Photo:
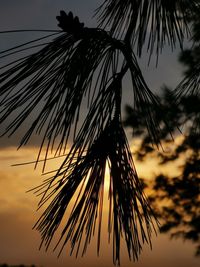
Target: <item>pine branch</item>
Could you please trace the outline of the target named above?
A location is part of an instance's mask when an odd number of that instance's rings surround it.
[[[99,26],[102,27],[110,28],[111,34],[116,37],[124,39],[124,37],[127,33],[127,29],[131,29],[128,26],[132,25],[131,39],[133,44],[136,44],[138,55],[141,56],[143,48],[146,42],[150,54],[155,50],[158,55],[163,49],[164,45],[169,44],[172,48],[176,47],[177,40],[182,48],[182,46],[185,33],[189,34],[188,24],[186,18],[189,10],[195,10],[198,4],[198,1],[192,0],[178,0],[174,1],[156,0],[151,1],[147,0],[137,1],[139,0],[105,0],[101,6],[96,11],[99,21]]]
[[[41,197],[39,208],[46,203],[50,203],[34,227],[40,231],[42,238],[42,243],[48,248],[63,219],[72,199],[76,194],[79,187],[81,188],[73,209],[63,229],[58,245],[61,252],[66,244],[70,242],[72,251],[76,250],[77,255],[83,243],[82,255],[84,254],[98,223],[97,253],[100,249],[100,237],[102,220],[104,187],[106,162],[109,166],[110,174],[108,235],[113,237],[113,260],[115,264],[120,264],[120,249],[121,239],[125,240],[130,259],[137,260],[144,242],[151,244],[151,234],[154,229],[154,215],[143,193],[141,183],[137,175],[128,143],[121,122],[121,116],[122,82],[127,72],[130,72],[133,86],[133,102],[136,109],[142,111],[145,123],[153,142],[159,145],[159,124],[156,120],[152,107],[159,109],[159,102],[147,86],[141,72],[132,48],[132,42],[136,36],[138,40],[139,53],[141,53],[150,19],[150,11],[156,16],[166,7],[155,9],[154,2],[106,1],[103,5],[108,4],[102,14],[102,25],[114,21],[110,32],[99,28],[86,28],[72,12],[66,14],[63,10],[57,18],[62,32],[54,33],[60,35],[47,43],[43,43],[46,37],[26,43],[2,52],[1,57],[9,58],[14,55],[32,51],[32,49],[43,48],[31,54],[22,57],[1,67],[0,82],[1,89],[0,94],[1,99],[0,124],[9,123],[3,134],[10,136],[20,129],[25,123],[30,122],[21,141],[20,146],[25,145],[35,134],[41,136],[41,143],[36,164],[41,161],[40,157],[43,149],[46,150],[43,171],[50,151],[56,151],[55,156],[66,154],[69,144],[69,140],[73,135],[73,141],[62,164],[42,185],[35,188],[35,192]],[[176,25],[175,29],[170,32],[163,30],[163,24],[152,23],[152,35],[150,35],[150,43],[151,49],[157,41],[157,46],[161,49],[163,44],[160,39],[170,37],[173,43],[177,37],[182,39],[182,28]],[[86,97],[88,101],[87,113],[81,123],[79,117]],[[128,20],[120,14],[123,6],[128,13]],[[125,23],[127,32],[121,32]],[[132,10],[134,3],[138,9]],[[167,16],[164,12],[164,24]],[[124,40],[118,39],[124,34]],[[113,11],[109,13],[113,4]],[[176,29],[181,30],[175,34]]]

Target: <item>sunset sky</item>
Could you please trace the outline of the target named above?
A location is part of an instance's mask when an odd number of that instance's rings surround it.
[[[36,212],[38,199],[32,192],[26,192],[41,183],[43,177],[41,177],[41,167],[35,171],[33,165],[15,166],[10,165],[36,160],[38,148],[38,144],[37,140],[28,146],[17,151],[17,136],[10,139],[4,138],[0,140],[0,248],[0,264],[5,263],[14,265],[19,264],[34,264],[38,267],[80,267],[93,266],[98,267],[102,266],[107,267],[112,267],[112,246],[107,241],[106,224],[103,228],[101,243],[101,252],[98,258],[96,254],[96,245],[95,240],[91,243],[90,247],[86,255],[82,258],[75,259],[75,256],[70,257],[67,247],[59,259],[57,259],[57,252],[52,252],[52,246],[47,253],[43,249],[39,251],[40,237],[38,232],[32,229],[33,225],[39,217],[40,211]],[[57,22],[55,18],[61,9],[67,12],[71,10],[88,26],[95,26],[95,18],[92,19],[92,11],[103,1],[87,0],[19,0],[15,1],[11,0],[0,0],[0,31],[20,29],[57,29]],[[192,244],[188,243],[183,243],[179,240],[170,240],[169,236],[158,234],[158,236],[153,238],[153,250],[151,251],[146,245],[138,263],[129,262],[126,250],[122,248],[121,267],[174,267],[178,266],[185,267],[195,267],[199,266],[199,259],[194,257],[194,248]],[[172,55],[169,48],[166,48],[159,60],[159,64],[156,70],[154,61],[147,67],[147,57],[142,58],[140,62],[144,75],[150,88],[154,91],[158,92],[161,86],[164,84],[174,87],[181,78],[182,67],[177,63],[176,57],[178,49]],[[24,35],[17,34],[9,35],[0,35],[0,51],[20,43],[28,38],[32,38],[32,34],[28,33]],[[167,173],[167,168],[160,170],[153,160],[146,164],[136,163],[139,175],[147,177],[162,171]],[[128,91],[124,101],[126,104],[130,98],[130,91]],[[49,166],[54,169],[57,166],[55,162],[50,162]],[[137,144],[130,140],[132,150]],[[129,86],[128,82],[124,86]]]

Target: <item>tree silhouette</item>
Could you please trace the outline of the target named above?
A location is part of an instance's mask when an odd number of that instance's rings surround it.
[[[149,196],[149,200],[153,209],[161,223],[160,231],[166,233],[170,233],[172,238],[181,238],[184,240],[189,240],[196,244],[196,256],[200,255],[200,180],[200,137],[197,128],[196,120],[200,114],[200,97],[191,95],[187,96],[182,96],[179,100],[179,105],[173,102],[174,98],[171,91],[165,87],[164,95],[162,98],[163,108],[163,112],[168,120],[169,132],[165,125],[163,125],[161,137],[163,141],[163,147],[168,146],[168,153],[159,151],[152,148],[148,134],[145,129],[140,123],[139,134],[143,134],[141,145],[136,153],[138,159],[145,162],[149,156],[153,157],[159,161],[160,165],[166,164],[172,162],[180,168],[180,175],[174,176],[171,172],[169,166],[169,177],[165,174],[161,173],[155,176],[153,180],[144,179],[144,183],[150,191]],[[132,127],[136,124],[138,120],[142,121],[138,115],[131,107],[127,107],[127,117],[125,124]],[[180,129],[184,122],[185,129],[184,136],[175,146],[173,141],[170,137],[171,132],[177,139],[178,135],[178,128]],[[158,113],[157,115],[158,121],[162,114]],[[182,157],[182,164],[178,161]],[[134,135],[138,133],[133,131]]]
[[[127,115],[124,125],[133,127],[133,136],[139,135],[143,135],[141,145],[136,153],[139,160],[147,160],[149,155],[153,156],[159,160],[161,165],[173,162],[176,164],[177,160],[182,157],[182,163],[179,167],[181,172],[179,176],[172,176],[169,171],[169,177],[161,173],[155,177],[153,181],[146,183],[152,191],[149,198],[152,207],[156,213],[162,224],[160,228],[161,232],[170,233],[172,238],[181,238],[184,240],[189,240],[196,244],[195,256],[200,256],[200,197],[200,140],[199,131],[200,107],[199,84],[200,71],[199,73],[199,62],[200,48],[199,43],[200,39],[199,36],[200,31],[199,28],[200,22],[198,10],[192,14],[188,11],[187,19],[192,26],[192,48],[181,51],[179,59],[186,67],[183,80],[175,90],[175,95],[166,87],[161,98],[163,113],[157,112],[157,120],[161,122],[164,115],[169,124],[160,126],[162,128],[160,137],[167,146],[172,148],[167,153],[163,153],[156,151],[152,148],[149,136],[144,127],[143,114],[139,114],[129,106],[126,107]],[[173,149],[174,143],[170,137],[171,133],[176,137],[183,125],[184,127],[184,137]]]
[[[120,264],[120,248],[121,238],[125,239],[130,259],[137,259],[142,248],[144,242],[151,244],[151,232],[155,229],[153,212],[142,190],[142,184],[137,175],[131,153],[123,127],[121,116],[121,102],[124,91],[123,82],[129,72],[131,78],[133,93],[133,105],[135,110],[142,115],[144,124],[149,134],[149,140],[159,146],[161,134],[161,126],[165,124],[165,116],[158,121],[155,110],[164,113],[158,99],[147,86],[138,65],[134,49],[140,57],[146,43],[150,58],[154,52],[159,55],[166,44],[170,45],[173,49],[178,42],[182,48],[184,35],[189,33],[189,25],[187,20],[188,10],[192,13],[199,8],[199,1],[189,0],[168,1],[164,0],[125,0],[106,0],[96,11],[99,23],[98,28],[86,28],[72,12],[66,13],[62,10],[57,18],[61,31],[56,31],[43,37],[1,52],[1,58],[5,58],[15,55],[23,55],[1,67],[0,82],[1,88],[0,92],[1,104],[0,123],[8,123],[3,135],[10,136],[19,129],[25,132],[21,139],[20,146],[26,145],[28,141],[36,135],[41,135],[41,144],[36,164],[41,160],[41,153],[45,149],[44,167],[51,152],[55,150],[55,157],[65,155],[64,161],[55,173],[40,186],[34,190],[42,196],[39,207],[51,199],[50,203],[34,227],[41,232],[42,242],[48,248],[54,235],[60,224],[72,198],[80,187],[81,188],[74,206],[64,227],[58,245],[62,241],[60,252],[69,241],[73,252],[75,248],[78,252],[83,243],[82,254],[84,254],[95,230],[96,223],[98,226],[97,249],[99,253],[106,163],[108,163],[110,172],[108,231],[113,239],[113,259],[114,263]],[[89,104],[84,120],[80,120],[80,114],[86,100]],[[55,39],[49,40],[53,35],[58,35]],[[28,124],[28,128],[22,127]]]
[[[183,80],[176,89],[175,92],[176,97],[178,98],[182,95],[199,95],[199,88],[200,66],[199,62],[200,54],[200,32],[199,30],[200,22],[198,9],[192,13],[188,12],[187,19],[191,25],[192,34],[192,38],[191,41],[193,42],[192,47],[184,50],[180,55],[180,61],[184,64],[186,68],[185,72],[185,76]]]

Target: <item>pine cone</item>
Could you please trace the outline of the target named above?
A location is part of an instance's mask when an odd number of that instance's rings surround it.
[[[70,34],[75,35],[79,34],[83,29],[84,27],[84,23],[80,23],[79,18],[76,16],[74,17],[72,12],[71,11],[67,14],[66,15],[65,11],[61,10],[60,12],[60,16],[57,16],[56,19],[57,19],[59,23],[58,26],[64,31]]]

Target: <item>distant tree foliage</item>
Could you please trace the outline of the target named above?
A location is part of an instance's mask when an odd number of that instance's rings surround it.
[[[166,116],[168,123],[168,128],[163,124],[161,136],[163,143],[163,148],[168,147],[168,151],[159,151],[152,147],[148,134],[143,125],[142,118],[139,114],[129,107],[127,107],[127,117],[125,121],[125,125],[133,127],[133,135],[137,136],[138,134],[143,135],[141,145],[136,152],[137,159],[146,162],[149,157],[157,159],[161,166],[170,162],[173,162],[180,172],[179,176],[172,176],[169,168],[169,177],[161,173],[155,177],[150,181],[144,177],[144,183],[147,188],[147,192],[151,206],[159,219],[161,223],[160,231],[164,233],[170,233],[172,238],[181,238],[184,240],[189,240],[194,243],[196,248],[195,255],[200,257],[200,134],[196,131],[197,123],[200,113],[200,97],[191,95],[182,97],[178,106],[175,102],[172,106],[173,96],[171,91],[165,88],[165,92],[162,98],[163,108],[163,115],[158,112],[157,117]],[[181,134],[179,131],[184,124],[184,136],[175,147],[172,137],[177,138]],[[181,166],[177,166],[177,161],[181,156],[182,162]],[[134,130],[139,120],[140,124],[138,128],[138,132]],[[150,193],[148,194],[150,188]]]
[[[175,91],[175,94],[178,100],[181,95],[193,95],[195,96],[200,94],[200,22],[199,13],[198,9],[193,12],[188,12],[187,16],[186,17],[191,26],[191,40],[192,44],[191,48],[188,48],[182,51],[179,58],[180,62],[186,67],[185,72],[185,76],[183,80],[179,85]]]
[[[161,224],[160,230],[164,233],[169,233],[172,238],[181,238],[184,240],[192,241],[195,245],[195,255],[200,257],[200,137],[199,133],[200,125],[200,98],[199,89],[195,92],[191,90],[185,93],[179,95],[178,103],[172,91],[165,87],[164,92],[160,99],[162,103],[162,113],[158,112],[154,109],[155,115],[161,126],[160,138],[163,142],[163,148],[168,147],[168,152],[155,150],[152,146],[150,137],[144,126],[144,118],[143,114],[138,112],[129,106],[126,107],[126,118],[124,124],[133,129],[132,133],[134,137],[139,136],[143,136],[141,145],[136,152],[137,159],[141,160],[145,163],[149,156],[153,157],[158,160],[161,165],[172,162],[176,165],[177,160],[181,157],[183,162],[179,167],[180,175],[176,177],[172,176],[169,168],[169,177],[161,173],[155,177],[153,181],[145,180],[146,186],[152,190],[149,199],[151,205],[157,216],[160,220]],[[186,50],[181,53],[180,58],[181,62],[186,65],[185,77],[184,82],[196,69],[194,67],[199,61],[198,55],[200,51],[198,35],[200,28],[196,28],[200,21],[200,17],[194,17],[191,22],[193,22],[193,40],[195,43],[192,48]],[[182,138],[175,147],[172,137],[176,138],[181,136],[183,134]],[[168,125],[161,123],[164,115]],[[182,134],[180,131],[184,129]]]

